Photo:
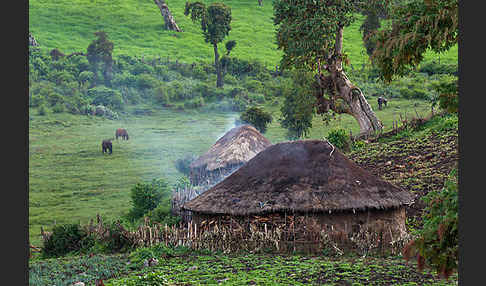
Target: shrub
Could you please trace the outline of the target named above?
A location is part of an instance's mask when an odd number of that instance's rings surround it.
[[[224,77],[224,83],[227,84],[234,85],[238,84],[238,82],[237,78],[230,74],[226,74]]]
[[[341,150],[345,152],[347,152],[351,150],[351,141],[349,136],[346,132],[345,130],[340,128],[341,129],[335,129],[330,131],[327,137],[328,141],[336,147]]]
[[[154,74],[155,71],[153,67],[147,64],[137,61],[135,64],[129,65],[130,73],[134,75],[147,74]]]
[[[175,216],[171,214],[171,205],[169,204],[160,204],[154,209],[148,212],[147,215],[151,222],[155,223],[159,223],[162,225],[166,225],[170,226],[175,225],[179,223],[181,219],[179,216]]]
[[[411,87],[402,88],[400,89],[400,93],[403,98],[410,99],[428,99],[429,97],[429,92],[425,89],[419,87],[415,87],[409,86]]]
[[[103,243],[104,249],[109,251],[113,253],[120,252],[125,252],[132,249],[132,241],[125,234],[123,230],[121,221],[119,220],[110,223],[107,227],[108,231],[108,235],[104,236]]]
[[[188,109],[193,109],[198,108],[204,106],[205,103],[203,98],[200,96],[188,101],[184,102],[184,107]]]
[[[147,89],[154,88],[159,85],[159,80],[152,75],[147,73],[143,73],[136,76],[137,87],[143,90],[143,89]]]
[[[171,103],[170,102],[170,98],[169,93],[168,91],[169,87],[165,85],[160,85],[154,89],[154,100],[158,103],[163,105]]]
[[[91,82],[94,78],[94,73],[90,71],[84,71],[80,73],[78,77],[78,81],[79,83],[84,84],[88,82]]]
[[[104,86],[97,86],[86,91],[90,99],[91,98],[93,104],[98,105],[102,105],[112,107],[115,109],[123,109],[123,100],[119,91],[108,88]]]
[[[421,199],[427,204],[424,210],[423,220],[424,224],[422,229],[418,231],[418,236],[404,247],[403,254],[407,260],[414,256],[417,258],[418,266],[420,270],[426,265],[435,269],[441,275],[445,277],[449,277],[453,270],[457,269],[458,255],[458,183],[457,170],[453,169],[449,175],[444,187],[441,191],[431,191]]]
[[[42,253],[44,257],[52,257],[61,256],[71,252],[79,250],[84,248],[88,248],[94,245],[94,239],[88,236],[86,232],[81,228],[79,224],[65,224],[63,225],[59,225],[54,227],[52,233],[49,237],[44,243],[42,249]]]
[[[49,110],[48,109],[46,105],[45,104],[41,104],[40,106],[39,104],[38,111],[38,115],[41,115],[42,116],[47,114]]]
[[[206,80],[208,76],[205,70],[204,71],[204,67],[198,64],[197,64],[193,67],[192,72],[192,77],[196,79],[202,80]]]
[[[66,107],[61,103],[57,103],[52,109],[53,112],[56,113],[61,113],[66,111]]]
[[[248,123],[254,126],[258,131],[262,133],[266,132],[267,125],[272,122],[272,118],[271,114],[258,107],[250,107],[252,108],[248,108],[245,112],[240,115],[240,120],[244,122]]]
[[[244,85],[248,91],[256,93],[262,93],[264,88],[263,84],[259,81],[254,79],[248,79],[244,84]]]
[[[126,71],[125,71],[121,73],[115,73],[113,77],[112,84],[113,86],[122,87],[122,86],[127,87],[137,87],[138,82],[137,81],[138,77]]]
[[[156,208],[161,201],[164,195],[169,193],[168,185],[163,179],[155,180],[155,179],[150,183],[137,183],[131,190],[132,209],[130,211],[129,216],[133,219],[137,219],[143,217],[147,212]]]
[[[175,161],[175,166],[177,170],[183,174],[188,175],[190,174],[190,169],[189,167],[191,163],[197,159],[197,156],[193,154],[187,154],[180,158]]]
[[[260,94],[252,94],[254,95],[249,95],[250,102],[254,101],[255,102],[259,104],[261,104],[265,103],[265,96],[264,96]]]

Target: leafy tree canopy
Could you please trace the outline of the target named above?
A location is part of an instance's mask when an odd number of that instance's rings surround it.
[[[212,3],[206,8],[205,4],[201,2],[186,2],[185,11],[184,13],[187,17],[190,13],[192,22],[200,22],[206,43],[217,44],[223,41],[224,37],[226,37],[231,29],[230,23],[232,18],[231,15],[231,8],[223,3]]]
[[[382,72],[382,77],[386,82],[390,82],[395,74],[399,76],[404,74],[407,67],[415,66],[423,60],[423,56],[426,51],[430,49],[438,53],[443,52],[449,49],[457,43],[458,31],[458,0],[410,0],[412,1],[390,3],[390,15],[392,23],[391,27],[385,28],[375,33],[373,37],[377,44],[372,56],[373,63],[379,67]]]

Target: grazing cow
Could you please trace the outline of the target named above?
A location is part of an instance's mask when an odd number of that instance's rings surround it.
[[[127,140],[129,139],[128,133],[126,129],[120,128],[116,130],[116,132],[115,136],[118,141],[118,137],[122,137],[122,139]]]
[[[387,104],[387,99],[383,97],[379,96],[381,97],[378,97],[377,102],[378,100],[379,110],[382,110],[382,104],[384,104],[386,108]]]
[[[112,154],[112,144],[111,139],[106,139],[102,141],[102,153],[108,152],[109,150],[109,154]]]

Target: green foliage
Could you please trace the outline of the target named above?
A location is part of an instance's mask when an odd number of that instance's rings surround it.
[[[159,85],[159,81],[152,75],[147,73],[143,73],[136,76],[136,84],[138,88],[142,90],[147,89],[154,88]]]
[[[151,210],[155,209],[159,204],[162,201],[163,197],[169,193],[169,189],[168,185],[166,181],[162,179],[155,179],[150,183],[137,183],[131,190],[131,195],[132,209],[130,210],[129,217],[133,219],[137,219],[142,217],[148,213]]]
[[[458,181],[457,170],[453,169],[450,174],[443,189],[439,191],[432,191],[422,198],[427,205],[424,211],[423,221],[424,221],[423,229],[418,230],[418,237],[413,240],[404,250],[404,257],[408,259],[413,256],[417,256],[418,266],[420,270],[426,265],[432,267],[442,276],[447,278],[451,275],[452,271],[457,269],[458,264]]]
[[[351,145],[351,140],[348,133],[344,129],[340,128],[338,129],[334,129],[329,132],[327,138],[329,142],[342,151],[345,152],[351,151],[352,143]]]
[[[355,14],[360,8],[360,1],[353,0],[335,1],[322,1],[306,0],[297,2],[290,0],[277,0],[273,2],[274,16],[274,23],[277,27],[277,40],[278,48],[283,50],[284,54],[281,63],[282,68],[294,67],[303,68],[311,67],[316,68],[317,61],[326,62],[330,56],[335,54],[334,48],[337,31],[341,28],[348,26],[356,20]]]
[[[42,255],[45,257],[55,257],[64,255],[71,252],[91,247],[94,243],[94,239],[86,234],[86,232],[81,228],[79,224],[65,224],[63,225],[59,225],[54,227],[52,233],[49,237],[44,243],[42,250]]]
[[[425,52],[430,49],[438,53],[446,51],[457,44],[458,34],[458,0],[432,0],[428,1],[418,0],[410,1],[395,1],[390,9],[392,25],[377,32],[372,38],[378,43],[372,55],[372,60],[380,69],[382,73],[382,78],[389,83],[395,75],[401,76],[405,73],[408,67],[412,67],[418,65],[424,58]]]
[[[287,138],[292,139],[297,139],[307,135],[312,125],[312,119],[315,112],[315,108],[314,105],[315,99],[308,83],[312,78],[311,73],[300,71],[292,71],[294,82],[285,87],[283,92],[284,102],[280,109],[282,116],[280,120],[280,124],[282,127],[287,129]]]
[[[423,72],[429,74],[427,75],[442,74],[458,75],[458,64],[456,63],[445,63],[441,64],[434,60],[435,61],[428,61],[420,65],[419,72]]]
[[[102,86],[97,86],[88,90],[87,93],[91,99],[91,103],[97,105],[102,105],[114,108],[114,109],[121,110],[123,107],[123,100],[121,94],[118,90],[111,89],[105,86],[101,85]]]
[[[178,224],[181,220],[181,218],[177,216],[172,215],[171,212],[171,207],[172,206],[168,205],[161,204],[152,210],[147,213],[147,217],[149,218],[151,222],[155,223],[159,223],[162,225],[166,225],[170,226]]]
[[[102,243],[103,250],[113,253],[117,253],[124,252],[128,251],[132,249],[132,241],[126,236],[124,230],[123,232],[122,224],[121,220],[116,220],[109,223],[107,227],[108,231],[107,235],[103,238]]]
[[[38,105],[38,115],[44,116],[45,115],[49,112],[49,110],[45,103]]]
[[[223,41],[224,37],[227,36],[231,28],[230,24],[231,20],[231,9],[223,3],[213,3],[206,7],[202,2],[193,2],[195,3],[186,2],[186,7],[184,13],[187,17],[190,13],[192,22],[200,22],[203,33],[206,43],[217,44]]]
[[[259,132],[264,133],[266,132],[267,126],[268,124],[272,122],[273,119],[271,113],[264,111],[262,108],[255,106],[249,108],[244,112],[240,115],[240,120],[243,122],[248,123],[255,127]]]
[[[444,81],[440,82],[436,87],[436,89],[439,95],[439,104],[440,108],[444,109],[449,113],[457,113],[458,109],[459,99],[457,85],[457,80],[450,80],[448,81]]]
[[[245,81],[244,86],[248,91],[258,93],[262,93],[264,88],[264,86],[262,82],[261,81],[249,78]]]

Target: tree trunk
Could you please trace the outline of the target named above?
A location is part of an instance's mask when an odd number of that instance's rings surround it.
[[[258,0],[259,6],[262,6],[262,0]]]
[[[330,57],[325,68],[330,73],[329,77],[324,77],[321,73],[319,78],[321,87],[328,90],[331,89],[331,101],[321,100],[318,102],[328,104],[328,107],[337,113],[347,113],[354,117],[360,126],[360,132],[359,136],[368,135],[374,132],[378,132],[382,130],[382,124],[378,119],[360,89],[352,84],[342,69],[342,61],[343,29],[342,27],[336,32],[335,50],[335,54]],[[343,106],[335,103],[337,98],[343,99],[345,105]],[[323,86],[321,82],[329,82],[330,79],[330,88],[328,84]],[[327,107],[322,110],[326,111]]]
[[[179,28],[170,12],[168,7],[164,0],[154,0],[154,3],[159,7],[162,17],[163,15],[164,21],[165,29],[179,32],[183,31]]]
[[[217,76],[217,82],[216,87],[221,88],[222,88],[224,83],[223,80],[222,69],[220,64],[219,55],[218,51],[217,44],[213,44],[214,51],[215,57],[215,65]]]

